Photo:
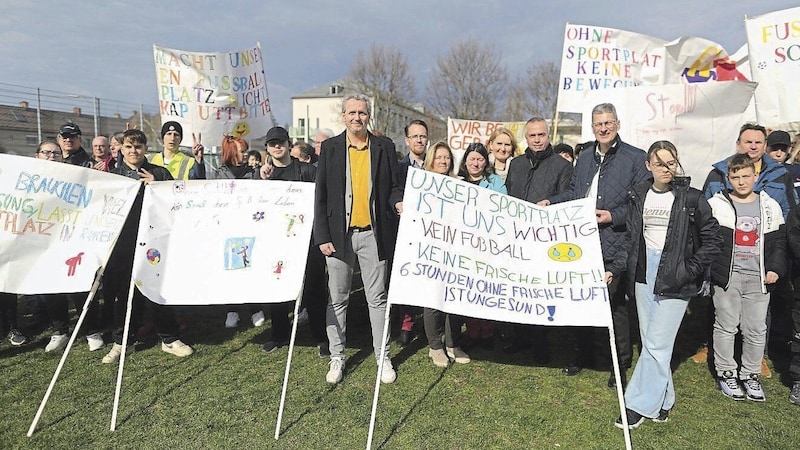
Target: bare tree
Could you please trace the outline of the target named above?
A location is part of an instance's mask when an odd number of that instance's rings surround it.
[[[546,118],[554,118],[556,110],[559,76],[559,67],[551,61],[532,63],[526,70],[524,76],[518,76],[509,88],[504,120],[513,121],[522,121],[534,116]]]
[[[427,92],[432,106],[441,114],[463,119],[496,120],[498,106],[502,104],[508,81],[508,71],[501,62],[502,53],[493,46],[479,41],[472,36],[457,43],[443,56],[439,56],[427,87]]]
[[[385,47],[379,44],[373,44],[367,52],[359,51],[349,71],[347,78],[347,83],[354,88],[371,97],[374,103],[373,119],[372,128],[385,134],[389,133],[390,123],[398,104],[407,104],[413,101],[416,95],[414,78],[410,71],[407,59],[400,50],[394,47]]]

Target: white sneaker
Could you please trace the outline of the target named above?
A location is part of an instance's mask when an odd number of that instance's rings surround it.
[[[191,347],[187,345],[180,340],[174,340],[171,344],[167,344],[162,342],[162,351],[180,357],[185,357],[191,355],[194,351]]]
[[[308,323],[309,321],[307,310],[304,308],[298,315],[298,325],[304,325]]]
[[[390,358],[387,355],[384,360],[383,369],[381,373],[380,379],[382,383],[387,384],[392,384],[396,379],[397,375],[392,365]]]
[[[56,334],[51,337],[50,341],[45,348],[45,352],[62,351],[65,349],[69,340],[69,336],[66,334]]]
[[[255,313],[251,316],[251,318],[252,322],[255,327],[260,327],[264,325],[265,321],[265,316],[263,311],[259,311]]]
[[[446,350],[448,357],[453,360],[459,364],[465,364],[470,363],[471,359],[468,354],[463,351],[460,347],[448,347]]]
[[[117,362],[120,359],[122,351],[122,345],[120,344],[114,343],[111,350],[102,358],[102,364],[109,364]],[[129,345],[125,355],[129,355],[135,351],[134,345]]]
[[[239,320],[239,316],[237,312],[228,312],[227,315],[225,323],[225,327],[230,329],[231,328],[236,328],[238,325]]]
[[[100,333],[94,333],[86,336],[90,351],[96,351],[101,349],[104,347],[105,343]]]
[[[326,375],[326,382],[330,384],[338,384],[342,380],[345,367],[345,363],[343,359],[339,358],[331,358],[329,365],[329,370]]]

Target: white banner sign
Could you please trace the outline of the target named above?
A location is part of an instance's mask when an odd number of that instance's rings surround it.
[[[117,175],[75,166],[32,158],[0,154],[0,249],[0,292],[26,294],[80,292],[89,291],[98,269],[106,264],[140,186],[139,182]]]
[[[585,25],[566,24],[562,56],[557,111],[583,113],[586,108],[585,98],[586,92],[634,86],[645,84],[660,84],[663,71],[666,41],[649,36],[617,29]]]
[[[447,125],[447,141],[454,155],[454,166],[457,171],[466,149],[471,143],[480,142],[488,147],[488,140],[491,134],[500,128],[505,128],[512,132],[515,137],[520,152],[524,151],[527,147],[527,143],[524,136],[525,130],[525,122],[495,122],[476,120],[469,120],[448,118]]]
[[[219,53],[190,52],[153,46],[161,118],[162,122],[177,121],[182,125],[185,137],[195,133],[201,133],[205,136],[219,136],[230,134],[247,140],[264,136],[269,126],[271,111],[263,65],[263,59],[260,43],[243,50]]]
[[[552,325],[610,326],[611,319],[594,206],[589,200],[578,200],[544,208],[449,177],[421,170],[411,170],[407,181],[388,297],[390,302],[432,308],[454,314],[516,323]]]
[[[796,97],[800,89],[800,6],[751,18],[745,20],[750,64],[753,80],[759,83],[755,93],[759,122],[766,125],[774,126],[800,120],[800,104]]]
[[[594,92],[587,96],[587,106],[609,101],[615,105],[620,121],[619,134],[625,142],[646,150],[656,141],[667,140],[675,144],[682,165],[687,175],[691,176],[693,186],[698,188],[702,186],[713,164],[735,153],[735,143],[741,125],[755,119],[749,106],[756,83],[731,81],[726,83],[700,83],[653,86],[642,86],[602,92]],[[583,114],[582,137],[584,141],[593,140],[590,109]]]
[[[282,302],[295,300],[301,292],[313,221],[314,183],[253,180],[191,180],[150,183],[146,188],[134,262],[133,276],[137,286],[149,299],[160,304],[193,305]]]

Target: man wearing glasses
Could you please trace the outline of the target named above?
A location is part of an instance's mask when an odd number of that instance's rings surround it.
[[[398,179],[402,188],[404,188],[409,168],[423,169],[425,155],[428,145],[428,126],[423,120],[415,119],[410,122],[405,128],[405,142],[409,150],[408,154],[400,160],[398,167],[399,173]],[[400,306],[399,310],[402,315],[401,331],[397,341],[400,346],[406,346],[413,340],[414,312],[414,308],[407,306]]]
[[[57,139],[62,151],[63,161],[68,164],[86,167],[92,167],[92,162],[90,155],[82,148],[81,131],[79,127],[73,123],[66,123],[60,127]]]
[[[619,135],[620,124],[614,104],[602,103],[592,109],[592,128],[596,141],[579,155],[570,186],[565,192],[538,203],[544,205],[582,198],[596,199],[596,216],[604,264],[608,264],[614,260],[617,250],[621,247],[625,234],[628,198],[628,193],[632,187],[648,179],[649,174],[645,166],[646,152],[622,141]],[[625,385],[625,369],[631,368],[632,352],[629,313],[625,292],[626,283],[623,277],[615,277],[608,287],[615,333],[617,354],[623,381]],[[594,328],[582,328],[576,334],[577,360],[563,371],[569,375],[594,364]],[[617,388],[613,372],[607,383],[610,388]]]

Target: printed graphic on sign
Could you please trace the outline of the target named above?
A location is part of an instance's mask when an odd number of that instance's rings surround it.
[[[225,243],[224,266],[226,270],[232,270],[243,269],[251,266],[251,257],[253,250],[255,241],[255,237],[238,237],[234,238],[228,238]]]

